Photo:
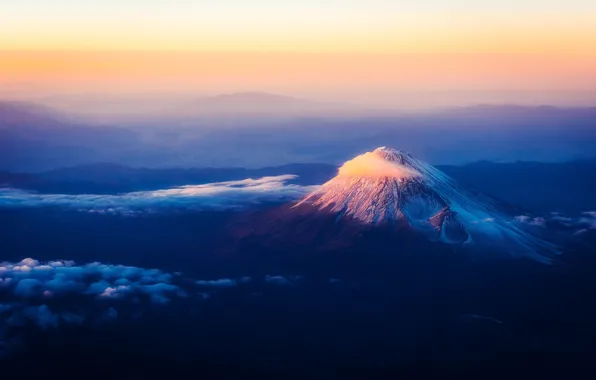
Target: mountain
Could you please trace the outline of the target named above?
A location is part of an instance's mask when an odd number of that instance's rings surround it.
[[[259,92],[237,92],[239,93],[222,94],[214,96],[200,98],[192,105],[186,105],[187,109],[180,108],[179,114],[183,115],[208,116],[220,115],[233,116],[278,116],[282,117],[295,116],[314,116],[338,114],[344,115],[356,112],[362,112],[366,110],[359,107],[338,103],[326,102],[322,102],[282,95]]]
[[[504,104],[479,104],[474,106],[462,107],[455,107],[443,111],[447,114],[463,116],[486,116],[504,118],[536,118],[543,119],[548,118],[556,120],[559,119],[567,120],[574,119],[583,119],[596,117],[596,107],[559,107],[547,105],[532,106],[526,105]]]
[[[68,166],[101,162],[108,162],[137,167],[226,167],[239,165],[256,168],[276,163],[311,162],[342,163],[355,152],[386,144],[406,144],[411,152],[429,162],[458,165],[484,159],[501,162],[516,160],[533,161],[566,161],[593,157],[596,132],[593,109],[562,109],[517,107],[513,110],[485,107],[474,109],[408,114],[367,113],[357,106],[318,102],[286,96],[249,92],[205,97],[152,97],[150,101],[105,96],[86,98],[73,96],[77,101],[70,107],[53,106],[57,109],[70,110],[69,114],[48,111],[31,103],[0,102],[0,170],[37,172]],[[121,108],[132,108],[120,119]],[[87,118],[82,115],[87,113],[94,114]],[[331,108],[339,111],[327,112]]]
[[[566,162],[527,162],[521,161],[510,163],[498,163],[487,161],[482,161],[460,166],[436,166],[442,171],[464,185],[472,187],[486,194],[497,197],[509,203],[520,205],[535,213],[548,213],[552,212],[577,213],[596,209],[596,194],[589,190],[596,187],[596,178],[593,174],[596,170],[596,160],[577,160]]]
[[[441,240],[446,242],[461,243],[468,241],[469,237],[458,218],[457,214],[440,194],[434,189],[444,184],[440,174],[429,166],[399,151],[381,147],[372,152],[359,156],[343,165],[340,169],[338,175],[296,205],[296,207],[309,203],[324,212],[328,211],[353,218],[367,224],[406,223],[430,234],[434,240]]]
[[[33,103],[6,101],[0,101],[0,170],[25,170],[63,166],[73,162],[99,161],[108,157],[113,158],[120,152],[124,150],[132,150],[139,146],[138,133],[124,128],[105,126],[93,126],[82,124],[59,112],[47,107]]]
[[[336,169],[333,165],[314,163],[297,163],[259,168],[230,167],[214,168],[210,167],[196,168],[167,168],[163,169],[135,168],[117,164],[107,163],[97,163],[93,164],[80,165],[47,171],[38,174],[38,178],[54,181],[77,181],[102,184],[116,184],[129,187],[133,191],[138,190],[143,187],[148,188],[154,187],[158,188],[187,185],[192,183],[197,184],[213,182],[228,181],[288,174],[293,174],[299,176],[295,181],[299,184],[320,184],[332,176]]]
[[[328,181],[336,174],[338,166],[329,164],[315,163],[299,163],[251,169],[242,167],[152,168],[138,168],[110,163],[94,163],[66,167],[33,174],[0,171],[0,186],[21,188],[46,193],[92,193],[99,194],[129,192],[143,190],[154,190],[178,186],[288,174],[294,174],[299,176],[293,183],[304,185],[318,185]],[[596,180],[592,174],[596,171],[596,160],[578,160],[566,162],[528,162],[498,163],[483,161],[460,166],[439,165],[435,167],[455,180],[460,184],[509,203],[523,207],[528,213],[547,214],[552,212],[579,213],[596,209],[596,195],[592,190],[596,184]]]
[[[555,247],[521,226],[513,217],[521,212],[514,207],[464,187],[442,172],[402,151],[382,147],[346,162],[338,171],[338,175],[298,202],[268,211],[262,217],[257,213],[249,216],[250,226],[237,228],[239,239],[258,243],[262,238],[266,246],[289,243],[296,245],[313,245],[312,250],[327,249],[339,246],[354,246],[367,235],[379,241],[389,238],[393,244],[384,244],[385,250],[400,250],[406,238],[416,242],[418,248],[422,237],[428,241],[475,251],[485,254],[495,252],[527,257],[543,262],[549,262],[556,253]]]
[[[192,184],[196,185],[208,183],[291,174],[299,176],[289,182],[300,185],[316,185],[326,181],[334,174],[337,169],[334,165],[311,163],[299,163],[251,169],[242,167],[206,168],[172,168],[162,169],[136,168],[110,163],[96,163],[66,167],[34,174],[0,171],[0,187],[12,187],[44,193],[54,193],[77,194],[89,193],[96,194],[113,194],[146,190],[155,190]]]
[[[0,188],[5,187],[11,187],[27,189],[35,188],[40,183],[40,179],[34,175],[25,173],[13,173],[5,171],[0,171]]]
[[[283,118],[296,116],[307,117],[326,115],[334,115],[338,116],[371,114],[371,110],[365,107],[335,102],[320,101],[303,98],[257,91],[247,91],[204,96],[193,94],[86,94],[55,95],[39,99],[42,103],[96,123],[122,124],[120,123],[160,126],[187,122],[193,120],[211,119],[215,116],[242,117],[262,116]]]
[[[10,128],[35,127],[55,127],[64,123],[64,116],[50,108],[39,104],[26,102],[12,101],[0,101],[0,131]]]
[[[318,104],[317,102],[295,98],[290,96],[258,92],[239,92],[237,93],[223,94],[202,98],[197,102],[201,105],[208,106],[209,108],[222,109],[232,108],[243,109],[250,111],[256,108],[258,109],[264,107],[270,108],[300,106],[314,106]]]

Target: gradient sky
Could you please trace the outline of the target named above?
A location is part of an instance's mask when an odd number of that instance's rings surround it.
[[[27,88],[32,91],[65,92],[180,92],[210,93],[253,90],[344,99],[366,98],[369,102],[382,102],[391,93],[452,91],[501,94],[540,93],[546,102],[552,94],[553,102],[560,101],[561,93],[570,92],[577,94],[596,92],[596,0],[478,0],[422,0],[415,2],[388,0],[271,1],[265,0],[172,1],[162,0],[1,0],[0,5],[0,84],[6,92]],[[581,95],[573,100],[582,103]]]

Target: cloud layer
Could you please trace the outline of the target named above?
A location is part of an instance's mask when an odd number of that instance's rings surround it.
[[[12,295],[14,299],[23,302],[47,300],[75,295],[81,295],[91,298],[120,298],[147,297],[151,302],[160,303],[167,303],[170,298],[185,296],[185,291],[172,283],[174,276],[156,269],[148,269],[119,265],[107,265],[96,262],[80,266],[71,261],[54,261],[43,264],[36,260],[27,258],[18,263],[0,263],[0,295]]]
[[[11,188],[0,189],[0,207],[65,207],[82,211],[111,214],[133,215],[140,212],[156,212],[178,208],[188,210],[217,209],[229,209],[240,208],[264,202],[286,201],[299,198],[313,190],[316,186],[303,186],[287,183],[298,176],[292,175],[282,175],[255,179],[221,182],[199,185],[189,185],[175,188],[153,191],[144,191],[127,193],[119,195],[72,194],[39,194]]]
[[[299,285],[304,279],[298,276],[266,275],[261,278],[243,277],[194,280],[186,278],[180,273],[167,273],[157,269],[148,269],[131,266],[102,264],[98,262],[82,265],[78,265],[72,261],[54,261],[42,263],[29,257],[17,263],[0,262],[0,355],[5,354],[15,327],[32,326],[43,329],[56,328],[62,325],[73,325],[107,323],[127,316],[131,309],[139,313],[151,307],[165,307],[172,302],[177,301],[196,303],[206,301],[219,292],[243,286],[252,287],[256,286],[285,287]],[[329,284],[337,285],[340,280],[332,279]]]
[[[386,160],[372,152],[367,152],[352,159],[344,163],[339,169],[338,176],[345,177],[383,177],[406,178],[420,176],[420,174],[414,170],[405,166],[399,164],[395,162]]]

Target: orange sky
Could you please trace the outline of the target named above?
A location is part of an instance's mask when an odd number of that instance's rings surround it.
[[[46,88],[69,87],[72,91],[81,89],[122,92],[134,90],[171,90],[178,91],[195,90],[199,92],[248,90],[295,91],[306,92],[327,87],[342,89],[397,89],[401,90],[484,89],[491,90],[514,89],[594,89],[596,74],[596,54],[516,53],[420,53],[258,52],[104,51],[0,51],[0,82],[30,82]]]
[[[208,5],[201,1],[182,0],[174,3],[163,0],[110,0],[81,2],[57,0],[50,5],[40,0],[23,0],[0,3],[0,95],[24,84],[33,92],[182,92],[213,93],[243,91],[265,91],[318,97],[322,94],[340,100],[361,97],[364,93],[377,94],[413,91],[541,91],[555,93],[559,91],[596,91],[596,6],[589,1],[530,0],[468,3],[462,0],[422,0],[420,4],[396,5],[395,1],[373,0],[366,1],[354,0],[319,2],[305,0],[301,2],[256,0],[250,6],[238,0],[226,0]]]

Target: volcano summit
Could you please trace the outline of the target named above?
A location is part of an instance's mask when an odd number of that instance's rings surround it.
[[[265,215],[251,215],[251,228],[243,230],[243,237],[255,239],[258,235],[270,244],[307,245],[316,250],[325,247],[351,246],[357,239],[359,243],[370,233],[374,233],[375,239],[379,239],[379,231],[391,235],[400,235],[400,239],[392,239],[392,247],[400,251],[400,240],[406,235],[422,236],[428,241],[483,253],[496,253],[527,257],[543,262],[549,262],[557,252],[555,247],[521,225],[513,217],[519,214],[515,208],[490,197],[466,188],[432,166],[417,159],[405,152],[385,147],[380,147],[371,152],[364,153],[343,164],[338,171],[337,176],[320,186],[300,201],[267,211]]]
[[[298,207],[303,204],[310,203],[321,211],[326,211],[353,218],[367,224],[381,224],[386,223],[407,224],[426,234],[433,240],[441,240],[448,243],[463,243],[469,240],[469,236],[459,219],[456,212],[452,210],[449,202],[435,190],[443,179],[439,172],[403,152],[382,147],[372,152],[365,153],[345,163],[339,170],[338,175],[296,205]]]

